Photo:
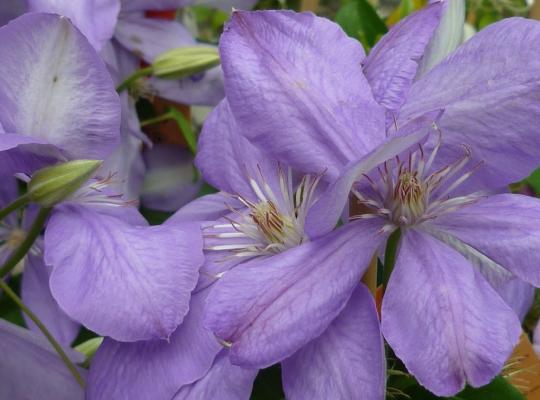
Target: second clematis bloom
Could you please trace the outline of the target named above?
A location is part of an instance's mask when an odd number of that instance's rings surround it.
[[[534,122],[539,116],[538,103],[537,51],[529,45],[540,33],[538,22],[512,18],[485,29],[427,72],[417,76],[418,64],[439,22],[444,2],[435,3],[408,18],[388,33],[367,57],[337,26],[311,15],[286,12],[236,12],[222,37],[220,47],[225,77],[226,98],[240,132],[268,155],[306,175],[325,170],[329,188],[310,208],[304,225],[312,244],[330,234],[350,230],[352,237],[333,252],[333,256],[369,245],[374,249],[385,244],[387,235],[400,227],[402,237],[396,265],[386,291],[382,309],[382,331],[397,354],[421,383],[438,395],[454,395],[468,382],[474,386],[485,385],[499,372],[520,335],[520,324],[515,312],[522,312],[522,299],[506,291],[528,289],[522,279],[536,286],[540,284],[534,256],[523,256],[539,246],[537,232],[538,200],[510,194],[488,195],[503,191],[508,184],[525,176],[540,160],[540,143],[534,132]],[[242,365],[263,365],[279,353],[280,329],[286,318],[273,325],[272,315],[260,304],[270,295],[273,307],[284,306],[292,317],[299,315],[287,289],[274,294],[271,281],[286,281],[282,275],[271,275],[269,262],[249,261],[226,273],[211,291],[207,313],[209,326],[223,339],[232,342],[231,360]],[[352,192],[368,208],[368,215],[332,232]],[[351,271],[338,265],[323,275],[329,295],[338,298],[344,294],[338,288]],[[320,318],[290,329],[286,338],[292,344],[302,333],[317,328]],[[315,282],[302,291],[314,304],[326,297],[323,288],[314,293]],[[443,136],[416,129],[421,119],[436,123]],[[248,280],[240,275],[250,265],[263,266]],[[273,257],[288,266],[286,252]],[[323,245],[313,250],[313,257],[323,249]],[[214,168],[216,179],[223,170]],[[420,32],[422,40],[411,40]]]
[[[204,126],[196,162],[205,178],[229,196],[213,195],[214,206],[209,198],[204,198],[179,211],[173,219],[182,220],[187,213],[199,213],[195,203],[201,203],[209,218],[212,209],[214,222],[208,218],[204,228],[206,263],[201,270],[201,278],[206,277],[206,285],[213,283],[207,302],[205,323],[229,350],[229,358],[233,364],[257,369],[281,362],[285,394],[291,399],[356,398],[360,396],[383,399],[385,391],[384,353],[374,301],[365,287],[358,283],[376,249],[376,240],[364,242],[361,246],[343,248],[352,238],[352,228],[344,227],[314,240],[305,231],[306,216],[321,192],[321,174],[299,176],[289,167],[275,162],[241,135],[229,103],[225,99],[212,113]],[[365,226],[365,237],[375,237],[376,226]],[[339,274],[344,278],[334,282],[330,277]]]

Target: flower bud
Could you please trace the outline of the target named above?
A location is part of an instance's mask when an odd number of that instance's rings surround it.
[[[76,346],[75,349],[76,350],[81,353],[85,355],[87,361],[90,361],[102,343],[104,339],[103,337],[97,337],[90,339]]]
[[[101,165],[103,161],[97,160],[75,160],[49,167],[44,168],[36,172],[33,176],[28,185],[28,195],[31,201],[35,202],[45,207],[51,207],[64,200],[74,193],[78,188],[90,178]]]
[[[199,46],[200,47],[189,47],[177,48],[163,53],[157,57],[152,65],[153,75],[160,78],[169,79],[180,79],[204,71],[213,67],[219,65],[220,61],[218,52],[216,48]]]

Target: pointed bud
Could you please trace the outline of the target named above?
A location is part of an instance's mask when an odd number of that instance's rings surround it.
[[[93,357],[97,350],[101,345],[104,339],[103,337],[95,337],[84,342],[76,346],[75,350],[85,355],[86,359],[85,363],[89,363]]]
[[[64,200],[74,193],[77,189],[91,177],[101,165],[103,161],[97,160],[75,160],[42,169],[36,172],[33,176],[28,185],[28,195],[31,200],[45,207],[51,207]]]
[[[193,47],[177,48],[163,53],[157,57],[152,65],[153,75],[160,78],[169,79],[180,79],[209,69],[220,64],[220,60],[217,48],[200,46],[198,47]]]

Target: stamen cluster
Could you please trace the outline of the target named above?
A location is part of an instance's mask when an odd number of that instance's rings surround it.
[[[209,226],[205,235],[208,243],[210,239],[217,239],[217,243],[205,246],[207,250],[232,252],[234,256],[247,257],[276,254],[296,246],[308,240],[304,232],[304,224],[307,213],[314,200],[315,191],[322,175],[313,176],[307,175],[303,177],[294,191],[293,184],[292,172],[289,168],[287,174],[278,166],[279,191],[275,192],[265,179],[259,167],[259,178],[247,177],[255,198],[250,200],[246,196],[236,195],[232,196],[245,206],[247,210],[241,211],[229,207],[233,216],[226,217],[227,223]]]
[[[463,196],[451,197],[450,193],[471,176],[481,163],[455,178],[471,160],[471,150],[464,145],[464,155],[453,163],[431,172],[431,170],[441,143],[440,136],[438,141],[430,155],[426,158],[422,145],[415,151],[410,152],[406,161],[397,158],[385,162],[370,175],[365,173],[364,177],[366,182],[358,182],[353,191],[359,202],[367,207],[371,212],[353,218],[358,219],[382,217],[388,221],[384,229],[390,231],[398,227],[417,225],[423,222],[473,203],[483,196],[482,192]]]

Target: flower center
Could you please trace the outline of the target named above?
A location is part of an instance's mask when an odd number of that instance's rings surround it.
[[[10,250],[14,250],[20,246],[24,240],[26,236],[26,235],[25,231],[20,228],[15,228],[10,231],[8,236],[6,237],[5,244]]]
[[[481,163],[477,164],[466,172],[462,173],[464,167],[468,165],[471,159],[471,152],[468,147],[464,147],[464,155],[455,162],[435,171],[431,171],[433,163],[441,144],[441,137],[428,158],[425,154],[421,144],[417,150],[410,153],[406,162],[397,158],[385,162],[372,173],[364,175],[366,182],[361,181],[356,183],[353,193],[371,212],[352,218],[357,219],[384,217],[388,222],[384,228],[390,231],[401,226],[410,226],[419,224],[443,214],[473,203],[485,195],[479,192],[463,196],[451,197],[449,194],[471,176]]]
[[[279,188],[271,189],[259,168],[259,180],[249,177],[249,182],[255,196],[256,200],[250,200],[243,196],[232,196],[246,207],[246,211],[238,211],[229,206],[233,216],[225,218],[227,223],[208,226],[205,231],[205,249],[213,251],[226,251],[237,257],[250,257],[276,254],[296,246],[308,240],[304,232],[305,218],[310,207],[314,200],[314,193],[321,176],[305,175],[293,191],[292,174],[290,168],[286,176],[282,169],[278,167]]]

